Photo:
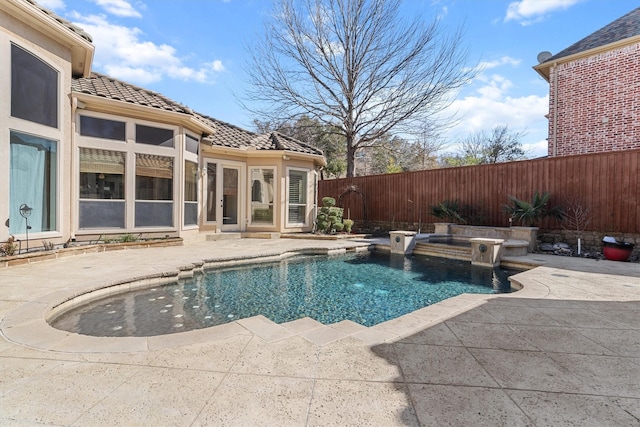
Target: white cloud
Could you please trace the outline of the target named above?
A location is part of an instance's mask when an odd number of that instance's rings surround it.
[[[139,12],[135,10],[129,2],[125,0],[93,0],[96,4],[102,8],[107,12],[114,15],[122,17],[130,17],[141,18],[142,16]]]
[[[537,142],[529,143],[523,143],[522,147],[526,154],[530,158],[536,158],[546,156],[548,155],[548,142],[546,138]]]
[[[500,75],[495,74],[490,76],[480,76],[475,82],[481,84],[472,94],[455,100],[449,108],[447,112],[454,112],[459,121],[449,132],[447,139],[455,141],[480,131],[489,131],[499,125],[507,125],[512,131],[525,133],[522,143],[529,156],[536,157],[546,154],[547,119],[543,116],[548,113],[548,96],[528,95],[519,97],[510,95],[509,91],[513,88],[513,82]]]
[[[521,60],[519,59],[512,58],[508,56],[504,56],[496,60],[482,62],[478,65],[481,70],[485,70],[494,68],[505,65],[510,65],[516,67],[521,63]]]
[[[155,82],[161,80],[162,74],[158,72],[150,70],[146,70],[139,68],[128,67],[115,64],[110,64],[105,66],[105,73],[110,76],[115,77],[128,82],[134,82],[144,84]]]
[[[38,4],[43,7],[52,10],[58,10],[63,9],[65,8],[65,4],[63,0],[38,0]]]
[[[74,17],[76,24],[92,35],[96,48],[94,62],[94,68],[102,70],[113,77],[142,85],[158,81],[165,77],[188,81],[194,81],[203,83],[210,82],[216,73],[224,71],[224,66],[220,60],[205,63],[196,68],[186,65],[183,61],[174,47],[167,44],[157,44],[151,41],[145,41],[143,32],[138,27],[127,27],[111,23],[102,15],[81,16],[76,13]]]
[[[545,15],[556,10],[565,10],[583,0],[521,0],[509,3],[504,21],[509,21],[513,20],[518,21],[523,25],[529,25],[540,21],[545,18]]]
[[[221,60],[214,60],[210,65],[213,70],[213,71],[220,72],[225,70],[225,68]]]

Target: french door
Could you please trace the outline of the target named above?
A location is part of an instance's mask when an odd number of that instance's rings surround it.
[[[244,178],[244,166],[240,164],[221,162],[207,162],[207,182],[206,205],[206,221],[209,223],[216,223],[220,231],[241,231],[244,218],[244,213],[242,200],[244,200],[243,186]]]

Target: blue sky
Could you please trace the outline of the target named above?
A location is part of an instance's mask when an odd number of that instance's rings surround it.
[[[263,22],[269,17],[272,3],[268,0],[39,0],[40,4],[80,26],[92,35],[95,45],[94,70],[163,94],[198,111],[251,130],[253,117],[240,107],[236,99],[243,94],[246,46],[261,34]],[[418,14],[429,20],[438,16],[443,30],[452,31],[463,25],[465,31],[465,40],[470,52],[470,65],[479,64],[483,69],[471,84],[458,93],[449,111],[457,115],[459,122],[444,135],[448,142],[481,130],[490,130],[499,125],[507,125],[515,132],[527,132],[522,141],[530,157],[546,155],[547,122],[544,116],[548,111],[548,84],[533,70],[538,52],[548,51],[554,54],[604,26],[640,5],[636,0],[406,0],[401,8],[409,17]],[[455,151],[455,146],[451,145],[444,151]]]

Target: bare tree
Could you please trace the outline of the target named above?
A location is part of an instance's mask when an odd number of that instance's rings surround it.
[[[483,130],[470,135],[460,142],[460,152],[454,155],[443,156],[442,161],[445,166],[462,166],[482,164],[490,164],[524,159],[526,154],[522,147],[520,140],[525,136],[525,132],[516,132],[510,131],[507,125],[498,125],[489,133]]]
[[[577,251],[578,255],[581,255],[581,240],[582,234],[586,229],[590,222],[590,209],[580,197],[572,194],[563,196],[563,202],[564,216],[562,225],[563,229],[575,231],[577,236]]]
[[[444,130],[442,126],[438,126],[434,123],[426,123],[420,128],[416,143],[419,148],[418,160],[420,166],[413,170],[420,170],[433,169],[438,167],[438,158],[437,153],[445,147],[446,143],[441,137],[440,132]]]
[[[458,30],[450,35],[443,34],[436,17],[426,26],[420,16],[408,22],[399,15],[400,0],[277,0],[272,18],[267,24],[264,37],[251,46],[247,71],[251,87],[246,99],[259,107],[247,107],[266,121],[290,120],[304,114],[330,125],[336,125],[346,141],[347,176],[353,176],[356,151],[393,130],[405,131],[436,120],[452,99],[452,92],[466,84],[476,73],[475,68],[465,66],[468,54],[461,44],[462,32]]]

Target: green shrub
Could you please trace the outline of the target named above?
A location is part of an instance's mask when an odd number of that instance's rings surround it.
[[[467,208],[462,208],[458,200],[444,200],[438,204],[430,206],[431,215],[440,220],[453,223],[461,223],[463,224],[467,222],[462,211]]]
[[[322,200],[323,204],[320,208],[316,218],[317,232],[328,234],[341,231],[344,227],[342,221],[344,210],[341,208],[335,206],[335,199],[331,197],[324,197]]]
[[[354,223],[354,221],[350,219],[344,219],[343,221],[344,227],[344,231],[345,229],[346,233],[351,233],[351,230]]]
[[[323,197],[322,200],[323,207],[333,207],[336,205],[336,201],[335,198],[329,197]]]
[[[122,236],[121,236],[119,240],[120,242],[125,243],[131,242],[135,242],[139,239],[137,237],[130,234],[126,234]]]
[[[561,220],[566,216],[561,206],[549,206],[551,194],[547,191],[541,194],[536,190],[531,201],[521,200],[511,195],[508,196],[512,204],[502,206],[505,212],[509,214],[513,221],[517,222],[525,226],[532,226],[548,216],[557,220]]]
[[[11,256],[15,255],[17,249],[17,245],[15,244],[15,240],[14,236],[9,236],[9,237],[6,242],[0,245],[0,255],[3,256]]]

